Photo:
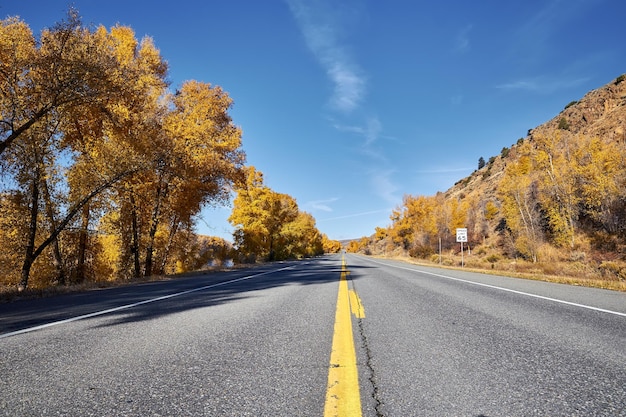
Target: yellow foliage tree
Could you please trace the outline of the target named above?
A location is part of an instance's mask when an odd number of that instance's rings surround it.
[[[315,255],[323,252],[322,237],[315,225],[315,221],[310,214],[299,211],[296,201],[289,195],[275,192],[264,184],[261,172],[251,166],[246,169],[246,182],[237,188],[237,195],[233,203],[233,208],[229,221],[236,229],[234,233],[235,245],[241,257],[250,261],[265,259],[270,261],[295,257]]]
[[[34,265],[51,277],[47,283],[64,282],[68,267],[72,283],[105,271],[127,277],[130,269],[138,276],[142,268],[145,274],[164,271],[171,253],[195,243],[191,233],[194,217],[205,204],[221,204],[228,201],[233,182],[240,182],[245,155],[241,149],[241,133],[227,114],[233,101],[220,88],[194,81],[185,83],[176,94],[168,94],[166,78],[167,66],[149,37],[138,42],[131,28],[120,26],[91,29],[83,27],[76,11],[71,9],[66,20],[42,32],[39,39],[35,39],[27,25],[16,17],[0,21],[0,116],[0,162],[11,186],[1,190],[2,204],[24,219],[3,231],[0,241],[16,235],[18,243],[9,261],[21,258],[20,290],[26,288]],[[118,265],[107,269],[97,262],[115,259]]]
[[[336,240],[329,239],[327,235],[326,234],[322,234],[322,244],[324,252],[325,253],[338,253],[341,251],[342,247],[341,242],[340,242]]]
[[[501,213],[506,221],[506,225],[512,236],[516,250],[522,255],[530,258],[536,263],[538,255],[537,251],[542,239],[543,234],[540,226],[541,218],[539,203],[537,199],[537,182],[533,166],[533,156],[529,143],[525,143],[518,149],[519,155],[516,161],[508,164],[498,187],[498,194],[501,201]]]
[[[583,137],[578,137],[577,146],[574,152],[574,159],[576,163],[573,168],[580,188],[580,196],[585,209],[585,215],[589,217],[602,229],[609,233],[619,235],[624,228],[624,214],[626,198],[626,149],[614,142],[604,141],[598,137]]]
[[[281,237],[279,258],[302,257],[308,257],[322,254],[324,252],[323,245],[322,236],[316,227],[315,220],[311,214],[300,211],[294,220],[284,225],[280,233]]]

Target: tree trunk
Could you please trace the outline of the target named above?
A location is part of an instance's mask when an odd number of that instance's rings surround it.
[[[170,231],[167,244],[166,245],[162,259],[159,273],[164,273],[168,259],[168,255],[169,255],[174,238],[178,230],[180,223],[177,215],[170,225]]]
[[[88,241],[88,229],[90,218],[90,209],[89,204],[85,204],[82,210],[81,217],[81,228],[79,232],[78,252],[75,282],[80,283],[84,282],[86,278],[86,256]]]
[[[131,251],[133,256],[134,264],[134,278],[136,279],[141,276],[141,270],[139,254],[139,234],[137,218],[137,213],[135,201],[132,191],[130,195],[131,209],[131,226],[132,230],[131,232],[132,236]]]
[[[67,226],[69,223],[86,204],[95,196],[104,190],[110,187],[118,181],[127,176],[137,171],[127,171],[119,174],[103,184],[97,187],[70,208],[64,219],[59,223],[54,231],[35,249],[34,245],[37,228],[37,221],[39,197],[39,181],[36,181],[33,187],[33,196],[32,194],[33,205],[31,208],[31,220],[28,243],[26,250],[26,254],[22,271],[22,277],[17,290],[22,291],[27,288],[28,283],[28,279],[32,265],[39,255],[50,245]],[[38,168],[35,176],[40,179],[40,172]]]
[[[57,276],[55,280],[58,285],[65,285],[66,281],[66,276],[58,237],[52,242],[53,256],[53,264],[57,272]],[[57,227],[57,223],[54,208],[47,181],[44,178],[41,182],[46,211],[46,215],[50,224],[50,233],[52,234]]]
[[[35,177],[32,183],[32,189],[30,215],[30,220],[27,243],[24,258],[21,274],[21,279],[18,285],[18,291],[21,292],[27,289],[31,268],[35,259],[35,241],[37,230],[37,221],[39,205],[39,190],[40,168],[35,168]]]
[[[157,187],[154,207],[152,212],[151,225],[149,231],[148,242],[146,250],[146,254],[144,276],[148,277],[152,275],[154,246],[155,237],[158,227],[162,200],[166,194],[167,186],[162,175],[160,175]]]

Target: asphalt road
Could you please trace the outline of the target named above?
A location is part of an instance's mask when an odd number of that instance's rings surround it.
[[[311,260],[44,299],[0,304],[0,415],[17,416],[323,416],[339,281],[342,269],[341,254]],[[607,291],[430,268],[346,255],[350,289],[357,292],[365,311],[365,318],[352,317],[363,416],[626,416],[626,294]]]

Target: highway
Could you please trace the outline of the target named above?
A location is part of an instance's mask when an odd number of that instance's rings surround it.
[[[338,254],[295,262],[275,263],[258,267],[34,300],[0,304],[0,415],[15,416],[376,416],[626,416],[626,294],[615,292],[427,267],[348,254]]]

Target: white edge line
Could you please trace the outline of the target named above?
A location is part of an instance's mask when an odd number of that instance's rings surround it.
[[[48,323],[11,332],[2,334],[0,334],[0,339],[18,335],[35,331],[58,325],[70,323],[76,321],[103,315],[114,312],[135,307],[146,304],[188,294],[237,282],[293,268],[294,265],[260,273],[231,280],[192,289],[162,296],[112,308],[65,319]]]
[[[413,272],[417,272],[438,277],[465,283],[499,290],[512,293],[559,303],[596,311],[626,317],[626,313],[614,311],[577,303],[567,301],[543,296],[497,286],[462,279],[416,269],[393,265],[369,259],[369,261],[394,268],[408,270]]]

